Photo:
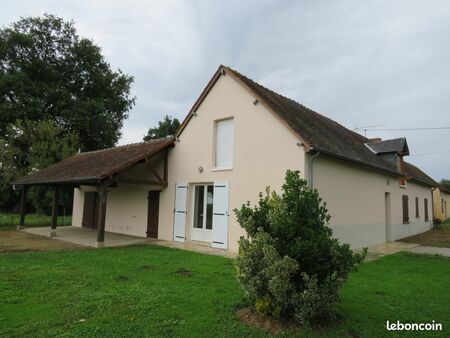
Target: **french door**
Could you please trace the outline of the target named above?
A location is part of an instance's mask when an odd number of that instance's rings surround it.
[[[191,232],[191,239],[197,241],[212,242],[213,216],[214,194],[214,184],[202,184],[200,185],[194,185],[193,198],[193,216]]]

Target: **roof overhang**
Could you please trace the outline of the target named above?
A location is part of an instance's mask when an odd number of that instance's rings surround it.
[[[11,183],[14,189],[18,188],[16,187],[39,185],[40,186],[69,186],[92,185],[98,185],[109,180],[113,184],[112,179],[118,174],[129,169],[139,163],[147,163],[150,158],[155,158],[167,149],[174,147],[174,138],[169,138],[166,142],[162,142],[150,151],[144,152],[138,156],[137,156],[103,172],[98,175],[90,176],[79,176],[73,175],[60,178],[51,177],[51,176],[41,179],[33,179],[33,175],[39,172],[44,171],[49,168],[63,162],[63,161],[58,162],[48,167],[26,176],[22,177]],[[109,149],[105,150],[99,150],[102,151],[108,151]],[[90,152],[95,155],[96,152]],[[113,151],[115,148],[111,148]]]

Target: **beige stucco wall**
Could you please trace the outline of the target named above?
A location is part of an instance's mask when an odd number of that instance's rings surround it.
[[[433,190],[433,199],[434,213],[434,217],[439,219],[443,221],[450,217],[450,194],[447,193],[436,188],[436,189]],[[444,211],[442,211],[442,201],[446,201],[446,209],[444,203]]]
[[[87,186],[80,186],[80,188],[75,188],[74,191],[73,203],[72,222],[72,226],[74,226],[81,227],[82,225],[83,214],[84,200],[84,193],[87,191],[97,191],[95,187]]]
[[[237,251],[239,237],[244,234],[237,222],[232,209],[239,207],[248,200],[256,204],[259,192],[264,191],[267,184],[278,190],[282,186],[286,169],[299,169],[303,171],[304,165],[304,149],[297,145],[298,139],[269,112],[261,104],[253,105],[254,98],[227,74],[219,79],[197,111],[197,116],[193,117],[181,135],[180,140],[170,152],[169,161],[169,185],[161,194],[159,230],[159,237],[168,240],[173,239],[173,214],[175,182],[192,183],[207,183],[217,181],[229,181],[230,186],[229,199],[229,208],[230,209],[228,243],[229,250]],[[229,117],[234,117],[234,145],[233,170],[213,171],[214,141],[214,121]],[[186,238],[190,241],[190,229],[192,225],[192,188],[188,192],[186,227]],[[204,168],[202,174],[198,170],[199,166]]]
[[[146,237],[147,225],[148,203],[148,191],[153,190],[160,190],[161,187],[131,184],[118,184],[117,187],[112,187],[108,188],[105,227],[105,231],[114,232],[143,237]],[[74,195],[72,225],[81,227],[82,223],[84,200],[84,193],[87,191],[96,191],[96,188],[91,186],[82,186],[79,188],[74,188]],[[146,167],[146,164],[139,164],[120,174],[118,178],[135,178],[151,180],[155,179]],[[163,176],[163,159],[160,157],[155,159],[153,166],[158,173]]]
[[[331,217],[330,223],[337,238],[348,243],[354,248],[358,248],[381,243],[387,240],[395,240],[431,229],[432,214],[431,195],[430,188],[409,181],[406,188],[400,187],[396,178],[349,164],[338,160],[327,158],[322,155],[314,160],[314,187],[318,189],[321,196],[327,204]],[[402,211],[402,194],[409,195],[409,224],[403,224]],[[390,193],[390,226],[386,228],[385,205],[385,192]],[[428,199],[429,222],[424,220],[424,198]],[[415,196],[419,197],[419,219],[415,215]]]
[[[168,240],[173,240],[173,213],[176,182],[187,183],[191,188],[193,184],[220,181],[229,181],[229,201],[228,250],[237,251],[239,237],[245,233],[236,220],[233,210],[249,200],[251,204],[257,203],[258,193],[264,191],[267,185],[278,191],[283,183],[286,169],[299,169],[304,177],[308,177],[307,157],[297,138],[273,115],[260,103],[254,104],[255,98],[230,76],[220,77],[198,109],[196,114],[187,125],[175,147],[169,151],[168,187],[161,191],[158,238]],[[327,203],[331,216],[331,225],[336,237],[356,248],[382,243],[425,231],[431,227],[432,209],[430,188],[409,182],[406,188],[400,188],[396,178],[340,161],[319,156],[314,162],[314,183],[320,194]],[[119,184],[116,188],[109,189],[106,217],[106,230],[140,236],[146,236],[147,216],[147,194],[149,190],[161,190],[157,187]],[[214,121],[230,117],[234,119],[233,169],[218,171],[214,170]],[[73,226],[81,226],[84,192],[92,187],[82,187],[74,192]],[[192,188],[187,193],[187,211],[185,231],[187,241],[191,241],[192,213]],[[139,165],[121,174],[127,177],[154,179],[144,165]],[[409,196],[410,224],[402,224],[402,193]],[[385,215],[385,192],[390,192],[390,226],[386,228]],[[424,221],[424,198],[428,198],[429,222]],[[419,196],[420,218],[415,217],[415,196]],[[157,159],[155,164],[162,176],[162,159]]]

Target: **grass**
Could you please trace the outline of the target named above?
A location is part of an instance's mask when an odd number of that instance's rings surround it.
[[[441,228],[446,229],[450,229],[450,218],[448,218],[448,219],[442,222],[440,226]]]
[[[403,242],[421,244],[421,245],[439,247],[450,248],[450,219],[448,219],[441,223],[439,227],[430,230],[426,232],[405,238],[400,240]]]
[[[48,237],[31,234],[23,231],[9,230],[4,230],[0,232],[0,253],[5,252],[13,252],[36,251],[52,251],[73,250],[77,249],[82,250],[87,249],[86,247],[65,241],[52,239]]]
[[[20,215],[11,213],[0,213],[0,230],[8,230],[15,229],[19,223]],[[30,227],[47,226],[51,226],[51,216],[32,214],[27,214],[25,220],[25,225]],[[64,216],[58,216],[58,225],[71,225],[71,215],[63,217]]]
[[[131,247],[83,251],[9,253],[0,255],[0,336],[15,337],[39,336],[90,337],[241,337],[245,336],[260,337],[270,336],[266,332],[243,324],[236,315],[236,310],[243,306],[243,293],[236,280],[232,260],[222,257],[205,255],[157,246],[135,246]],[[386,320],[410,322],[441,322],[444,328],[443,332],[429,332],[429,336],[447,336],[450,325],[448,288],[450,284],[450,261],[441,258],[400,253],[369,262],[352,275],[342,291],[342,302],[339,307],[344,319],[337,326],[320,330],[280,333],[281,336],[366,337],[392,336],[393,332],[385,331]]]

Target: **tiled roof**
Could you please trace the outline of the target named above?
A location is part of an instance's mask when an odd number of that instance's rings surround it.
[[[310,148],[335,157],[378,169],[398,175],[401,175],[397,169],[390,163],[377,155],[366,146],[365,143],[371,143],[371,140],[310,109],[293,100],[283,96],[259,84],[236,71],[223,65],[222,68],[238,78],[243,83],[258,97],[294,131],[305,141]],[[435,186],[436,182],[418,168],[410,164],[405,162],[408,175],[415,181],[428,185]],[[392,143],[398,146],[400,142],[396,141]],[[387,145],[393,145],[388,142]]]
[[[165,138],[141,143],[137,143],[84,153],[80,153],[29,175],[18,179],[13,184],[19,185],[42,184],[65,183],[72,183],[95,182],[105,178],[134,164],[154,154],[175,142],[173,138]]]

